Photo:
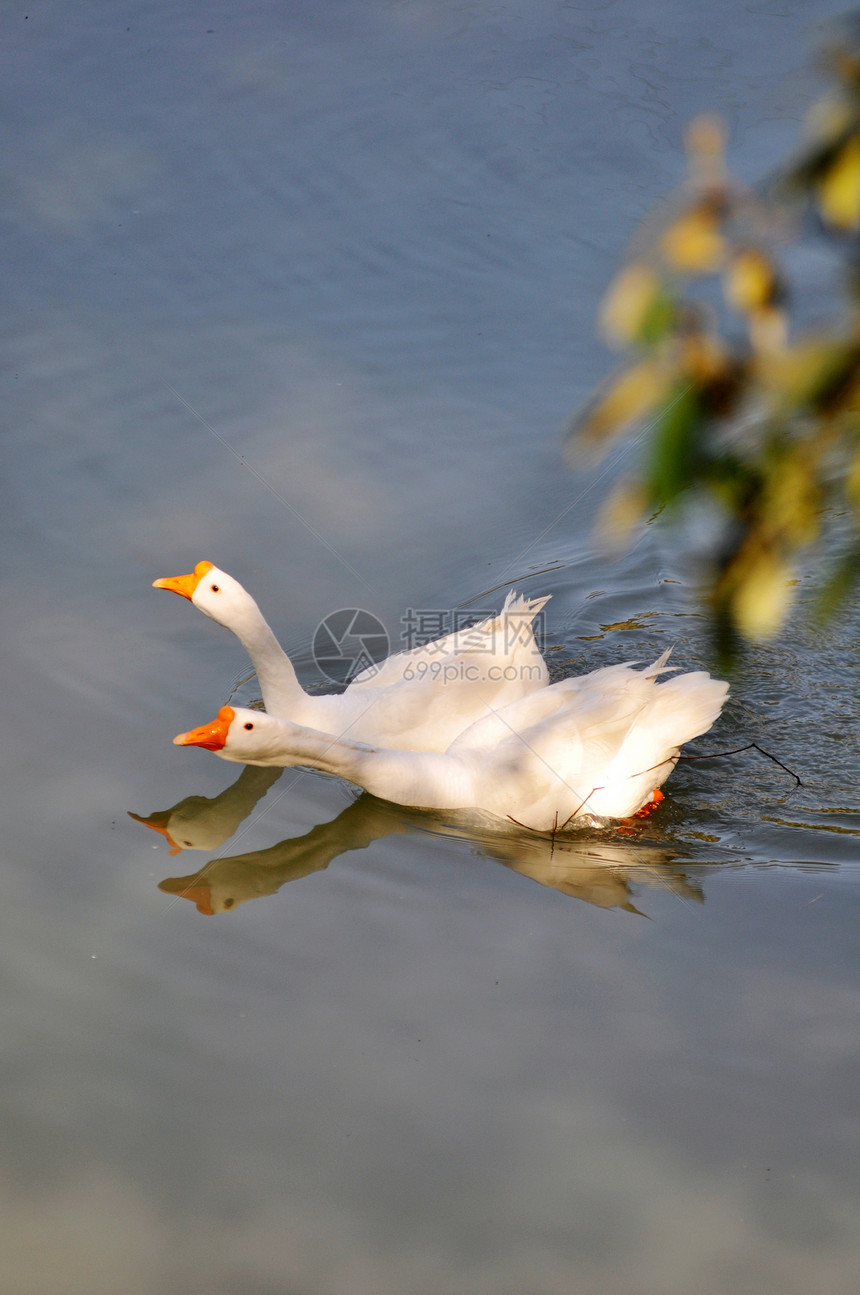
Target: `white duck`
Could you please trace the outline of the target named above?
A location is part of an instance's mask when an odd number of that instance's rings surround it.
[[[480,810],[537,831],[556,831],[576,819],[593,822],[628,817],[661,796],[657,790],[676,765],[681,745],[708,730],[719,715],[729,686],[703,672],[678,675],[662,683],[657,681],[669,655],[668,651],[642,672],[624,663],[551,685],[478,721],[457,737],[444,753],[408,752],[331,736],[256,712],[224,706],[213,723],[175,737],[174,744],[202,746],[229,760],[262,765],[303,765],[347,778],[378,797],[406,805],[440,809]]]
[[[300,685],[293,666],[252,597],[236,580],[207,561],[198,563],[192,574],[156,580],[153,587],[168,589],[189,599],[199,610],[236,634],[251,656],[268,713],[314,729],[388,747],[414,751],[444,751],[465,728],[492,711],[545,687],[550,676],[535,641],[531,623],[548,598],[531,600],[509,593],[500,615],[389,658],[363,672],[341,694],[309,695]]]

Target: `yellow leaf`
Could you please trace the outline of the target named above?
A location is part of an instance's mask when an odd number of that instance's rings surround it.
[[[762,354],[758,359],[757,372],[762,385],[771,392],[777,404],[795,407],[814,404],[837,383],[849,377],[851,366],[856,364],[854,348],[841,339],[815,339],[801,342],[785,350]]]
[[[602,509],[597,522],[596,531],[598,540],[612,549],[621,548],[627,544],[635,527],[640,523],[649,504],[649,496],[645,488],[639,482],[626,482],[612,492]]]
[[[776,294],[777,282],[774,268],[769,258],[759,249],[749,248],[742,251],[732,259],[724,278],[724,293],[728,303],[742,313],[749,313],[771,304]]]
[[[793,571],[788,563],[771,551],[763,551],[740,579],[732,598],[732,609],[735,621],[741,634],[753,641],[761,641],[774,636],[780,628],[786,616],[794,596]]]
[[[708,205],[701,205],[684,212],[665,232],[661,240],[661,250],[668,263],[674,268],[684,273],[704,274],[716,271],[722,263],[726,246],[717,212]]]
[[[765,483],[762,499],[762,508],[765,521],[772,532],[784,536],[789,543],[801,545],[809,543],[817,536],[820,524],[821,495],[814,464],[801,447],[795,452],[784,456],[772,469]]]
[[[851,106],[844,98],[826,95],[812,105],[804,127],[807,138],[825,145],[833,145],[849,126],[853,115]]]
[[[660,278],[652,268],[641,262],[634,262],[617,275],[603,301],[600,317],[601,328],[608,340],[625,344],[638,340],[641,335],[645,319],[664,291]]]
[[[667,376],[663,366],[652,360],[647,360],[624,371],[612,381],[587,412],[579,426],[579,433],[593,439],[601,439],[616,434],[631,423],[649,413],[664,395],[667,389]]]
[[[860,226],[860,139],[855,135],[848,140],[819,184],[819,204],[824,218],[831,224],[841,229],[851,230]]]

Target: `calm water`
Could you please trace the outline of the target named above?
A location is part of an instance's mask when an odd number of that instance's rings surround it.
[[[611,363],[592,335],[597,298],[638,219],[683,173],[679,139],[691,114],[715,107],[730,121],[734,169],[754,181],[787,149],[818,87],[809,59],[817,25],[836,5],[533,0],[156,3],[44,1],[2,12],[6,274],[3,470],[3,889],[2,1268],[10,1295],[439,1295],[722,1295],[854,1292],[860,1264],[858,1123],[860,835],[855,617],[823,642],[799,626],[777,647],[752,653],[706,751],[758,741],[802,775],[803,787],[756,753],[680,766],[658,815],[632,835],[584,834],[549,854],[543,842],[470,838],[432,817],[398,811],[314,773],[248,774],[169,739],[210,717],[249,669],[233,637],[150,583],[208,557],[248,584],[313,686],[310,642],[320,618],[339,607],[368,607],[396,634],[405,610],[498,605],[505,587],[551,593],[546,642],[559,673],[674,649],[679,665],[708,664],[706,635],[675,540],[652,531],[619,560],[594,555],[588,533],[606,481],[561,466],[564,422]],[[187,847],[179,854],[127,813],[161,818]],[[196,903],[175,893],[211,861]]]

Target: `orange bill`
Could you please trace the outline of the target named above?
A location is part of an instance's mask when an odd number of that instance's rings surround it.
[[[200,873],[178,878],[167,878],[157,884],[160,891],[187,899],[194,903],[198,911],[205,915],[215,915],[211,900],[211,892],[209,884],[200,880]]]
[[[158,812],[147,818],[127,810],[129,817],[164,836],[171,847],[169,851],[170,855],[175,855],[181,852],[183,847],[177,844],[166,825],[170,815],[166,812]]]
[[[199,581],[213,568],[213,563],[206,561],[202,561],[196,565],[192,573],[178,576],[157,579],[153,583],[153,587],[167,589],[191,600]]]
[[[177,735],[173,740],[174,745],[196,745],[204,749],[215,751],[222,750],[226,743],[230,727],[235,716],[233,709],[229,706],[225,706],[220,709],[216,718],[208,724],[182,734]]]

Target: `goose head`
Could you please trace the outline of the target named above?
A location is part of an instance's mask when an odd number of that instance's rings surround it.
[[[200,561],[189,574],[159,579],[153,582],[153,587],[167,589],[188,599],[203,613],[223,626],[232,629],[243,622],[259,618],[260,614],[256,603],[238,581],[208,561]]]
[[[159,811],[147,817],[137,815],[131,811],[127,811],[129,817],[164,836],[170,847],[169,854],[173,856],[180,853],[183,848],[187,848],[190,843],[186,842],[180,843],[176,841],[170,830],[170,823],[171,811]]]
[[[174,745],[195,746],[211,751],[228,760],[245,763],[284,763],[277,758],[285,754],[291,730],[302,731],[285,721],[277,721],[263,712],[225,705],[210,723],[176,736],[173,740]]]
[[[216,910],[213,901],[211,886],[201,872],[184,877],[176,878],[166,878],[157,884],[160,891],[190,900],[196,905],[197,911],[205,915],[212,915],[224,909]],[[222,907],[229,909],[234,901],[228,900]]]

